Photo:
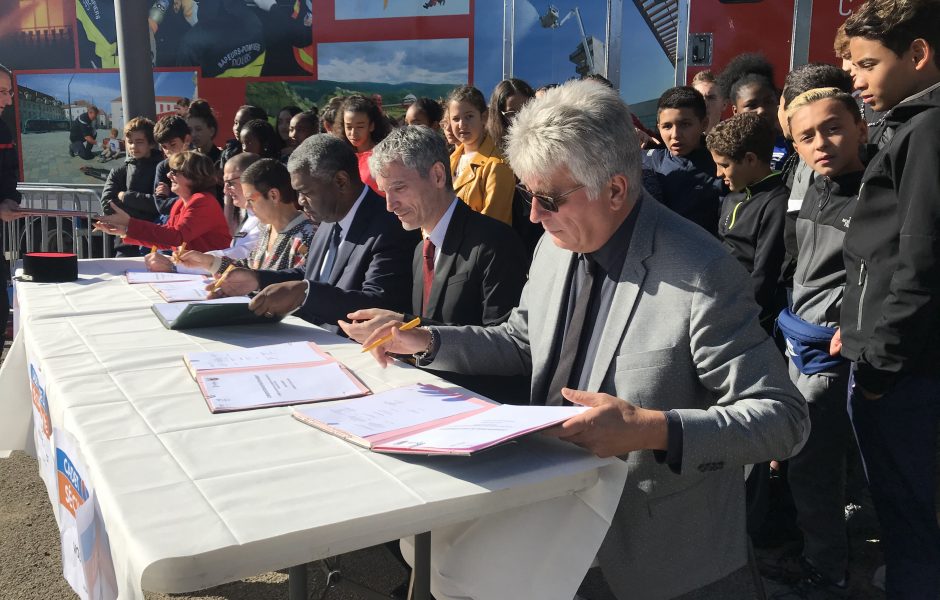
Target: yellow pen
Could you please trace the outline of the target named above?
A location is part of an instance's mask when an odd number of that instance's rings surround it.
[[[220,288],[222,283],[228,274],[235,268],[235,264],[230,264],[223,272],[222,274],[213,286],[212,291],[216,291]]]
[[[178,262],[180,257],[185,250],[186,244],[186,242],[183,242],[178,248],[174,254],[173,256],[174,262]]]
[[[392,339],[392,333],[377,340],[368,346],[363,348],[361,352],[368,352],[386,343]],[[406,331],[418,326],[420,323],[420,317],[416,317],[416,318],[406,323],[399,327],[399,331]]]
[[[158,246],[154,245],[151,247],[150,254],[152,255],[157,253],[157,247]]]

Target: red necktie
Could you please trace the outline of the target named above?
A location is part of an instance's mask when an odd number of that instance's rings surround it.
[[[434,275],[435,260],[435,252],[436,248],[429,238],[425,238],[423,248],[423,301],[422,310],[427,314],[428,303]]]

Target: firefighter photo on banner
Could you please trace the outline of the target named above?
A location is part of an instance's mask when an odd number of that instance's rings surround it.
[[[154,67],[192,67],[201,69],[202,77],[299,76],[313,74],[312,26],[313,22],[312,0],[152,0],[148,15],[152,61]],[[79,64],[81,68],[118,68],[114,7],[113,0],[76,0],[77,16],[79,27]]]

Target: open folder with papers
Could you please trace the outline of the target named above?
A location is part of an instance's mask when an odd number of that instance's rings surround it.
[[[137,271],[129,270],[125,272],[126,281],[130,284],[181,282],[191,282],[196,283],[208,281],[207,275],[194,273]]]
[[[584,411],[586,407],[532,406],[502,405],[431,385],[417,384],[376,394],[366,398],[294,408],[293,416],[300,421],[376,452],[436,455],[468,455],[562,422]]]
[[[192,302],[158,303],[152,304],[152,309],[165,327],[172,330],[181,330],[205,327],[211,327],[276,322],[282,319],[283,315],[274,315],[270,317],[256,315],[249,307],[250,298],[246,296],[239,296]]]
[[[203,352],[186,354],[184,359],[206,400],[211,412],[216,413],[356,397],[370,394],[369,389],[341,364],[312,342],[290,343],[220,352]]]

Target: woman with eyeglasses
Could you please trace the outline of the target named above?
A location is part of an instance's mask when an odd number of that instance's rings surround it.
[[[484,96],[476,87],[462,86],[453,90],[448,97],[447,108],[453,132],[459,143],[451,155],[450,160],[455,194],[474,210],[511,225],[515,177],[499,151],[493,138],[487,134],[485,124],[488,112]]]
[[[490,109],[486,126],[488,134],[492,137],[497,147],[502,151],[505,135],[515,116],[528,101],[534,98],[535,93],[531,86],[523,80],[513,78],[501,81],[494,89],[490,98]]]
[[[114,214],[98,216],[94,229],[125,238],[124,243],[167,250],[179,248],[184,242],[187,248],[204,251],[228,248],[232,238],[221,207],[213,195],[217,182],[216,169],[210,158],[197,151],[184,151],[169,158],[169,176],[172,192],[178,196],[178,201],[173,204],[166,226],[131,217],[117,205],[111,204]]]
[[[249,205],[242,191],[242,175],[247,168],[261,159],[257,154],[243,152],[228,160],[223,169],[224,208],[223,212],[232,236],[231,246],[225,249],[209,251],[206,255],[234,260],[248,258],[258,245],[263,226]],[[184,261],[173,262],[166,254],[155,253],[146,255],[145,261],[148,270],[162,272],[192,272],[209,274],[209,269],[197,266],[193,267]]]
[[[194,269],[220,275],[231,265],[252,269],[279,270],[303,266],[314,234],[318,226],[297,208],[297,192],[291,187],[289,171],[280,161],[268,158],[258,160],[244,170],[239,179],[245,201],[261,223],[261,235],[253,251],[246,257],[238,258],[222,255],[216,252],[205,253],[194,250],[184,252],[178,257],[179,263],[190,270]]]

